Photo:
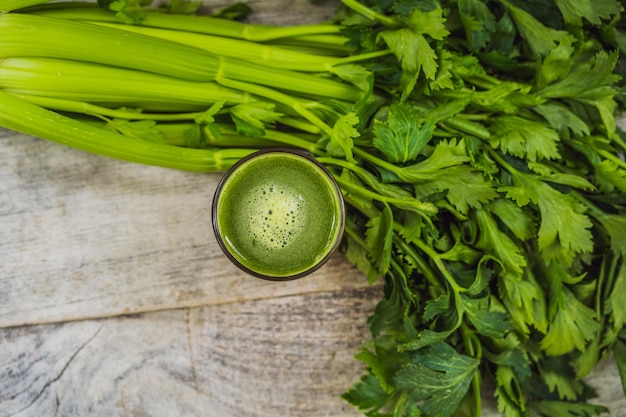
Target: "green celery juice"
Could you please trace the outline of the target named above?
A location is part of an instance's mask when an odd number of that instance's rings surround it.
[[[340,191],[330,173],[317,162],[301,152],[288,150],[258,151],[238,163],[223,179],[219,186],[214,199],[213,214],[214,229],[220,245],[225,253],[238,267],[255,276],[273,280],[283,280],[297,278],[315,270],[328,259],[340,241],[344,226],[344,206]]]

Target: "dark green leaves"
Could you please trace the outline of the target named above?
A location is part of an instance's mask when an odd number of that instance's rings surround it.
[[[389,162],[403,164],[409,161],[414,161],[422,150],[432,137],[434,127],[433,123],[423,121],[417,112],[408,105],[391,105],[388,118],[386,122],[376,121],[373,129],[375,136],[373,143],[375,147],[383,152]]]
[[[368,246],[370,255],[377,270],[381,275],[387,272],[391,261],[391,250],[393,226],[393,215],[388,205],[384,205],[382,210],[379,215],[369,220],[366,236],[366,242]]]
[[[496,19],[489,9],[486,3],[480,0],[459,0],[458,3],[459,14],[465,30],[468,44],[470,50],[476,50],[485,47],[489,42],[496,28]]]
[[[342,395],[342,398],[351,403],[357,405],[358,410],[367,411],[372,410],[377,411],[384,407],[389,398],[388,393],[385,392],[380,386],[379,380],[371,374],[366,374],[361,377],[360,382],[354,386],[355,387]]]
[[[479,362],[473,358],[460,354],[446,343],[438,343],[415,354],[410,363],[402,367],[393,379],[398,390],[405,395],[404,408],[407,409],[409,404],[420,402],[419,409],[428,415],[440,414],[444,417],[450,416],[456,409],[460,401],[466,394]],[[402,411],[397,415],[403,415]]]
[[[445,27],[445,19],[442,15],[442,9],[438,8],[425,12],[416,7],[411,13],[406,21],[407,27],[399,29],[384,31],[379,35],[400,61],[402,72],[400,83],[401,91],[401,101],[405,100],[412,92],[421,73],[427,80],[434,80],[439,66],[437,62],[438,56],[429,39],[438,40],[443,40],[449,33]]]
[[[575,255],[582,252],[591,252],[593,248],[592,234],[590,230],[592,223],[588,216],[584,214],[585,208],[571,195],[562,193],[551,186],[531,175],[515,172],[514,178],[515,186],[500,187],[500,191],[506,192],[507,197],[513,199],[521,208],[532,202],[538,207],[541,218],[541,222],[538,232],[538,239],[539,249],[547,260],[559,259],[563,263],[569,264]]]
[[[616,38],[594,38],[619,12],[619,2],[493,0],[387,1],[372,0],[367,3],[365,38],[369,47],[388,48],[395,55],[397,68],[387,62],[374,70],[374,85],[393,97],[362,136],[354,153],[356,163],[362,160],[375,172],[376,181],[365,181],[381,193],[386,183],[438,208],[436,212],[410,211],[398,201],[371,201],[369,206],[361,205],[368,227],[364,229],[369,254],[367,264],[378,271],[389,262],[384,278],[385,296],[370,321],[373,339],[363,360],[373,378],[365,378],[349,399],[375,417],[386,411],[395,417],[466,415],[481,383],[468,388],[480,365],[495,372],[495,393],[500,411],[508,417],[545,416],[592,416],[606,409],[589,403],[590,392],[581,380],[609,349],[614,348],[622,375],[626,375],[624,255],[626,251],[626,172],[624,139],[616,135],[615,110],[622,105],[617,66]]]
[[[554,0],[561,12],[566,23],[577,26],[582,26],[584,19],[593,24],[598,25],[602,24],[603,20],[607,20],[614,16],[619,14],[621,10],[621,4],[616,0],[605,0],[600,2],[592,0]]]
[[[513,2],[508,0],[500,0],[506,6],[514,21],[520,34],[526,41],[532,52],[537,56],[545,56],[562,41],[573,36],[566,31],[553,29],[544,25],[530,13],[523,9],[513,4]]]

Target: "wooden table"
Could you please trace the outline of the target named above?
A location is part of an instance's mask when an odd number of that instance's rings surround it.
[[[381,296],[381,287],[368,285],[365,278],[339,254],[311,277],[287,283],[265,282],[245,275],[232,266],[220,252],[210,226],[211,199],[220,174],[192,174],[110,160],[0,129],[0,390],[0,417],[94,416],[311,417],[360,415],[338,397],[359,378],[363,367],[352,357],[368,336],[366,320]],[[309,4],[306,0],[252,1],[257,22],[286,23],[276,10],[287,10],[291,19],[302,22],[318,22],[331,15],[336,3]],[[614,365],[606,361],[588,380],[600,389],[601,401],[611,404],[613,416],[626,416],[626,405]],[[496,415],[492,405],[485,415]]]

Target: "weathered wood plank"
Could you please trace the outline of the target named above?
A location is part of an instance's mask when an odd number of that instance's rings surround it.
[[[338,397],[360,376],[361,366],[353,357],[361,343],[367,339],[367,330],[363,318],[369,315],[380,296],[378,288],[363,289],[292,296],[200,308],[175,310],[109,319],[5,329],[0,329],[0,416],[36,417],[57,415],[66,417],[105,416],[197,417],[355,416],[359,414]]]

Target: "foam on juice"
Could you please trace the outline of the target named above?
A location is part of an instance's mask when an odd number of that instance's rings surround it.
[[[284,248],[298,238],[305,229],[306,221],[306,214],[304,210],[305,201],[302,195],[286,187],[274,184],[266,184],[252,190],[242,210],[250,214],[248,218],[249,222],[247,226],[253,245],[264,247],[269,251]]]

